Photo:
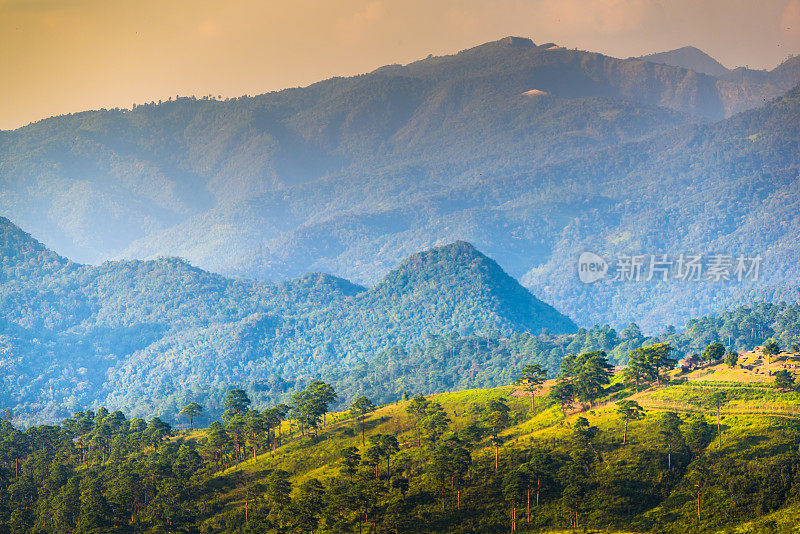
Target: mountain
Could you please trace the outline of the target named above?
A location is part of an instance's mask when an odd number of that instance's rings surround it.
[[[637,58],[646,61],[673,66],[680,67],[710,76],[719,77],[728,73],[728,69],[706,53],[692,46],[687,46],[678,49],[657,53],[642,56]]]
[[[563,309],[574,315],[576,309],[589,310],[589,323],[609,320],[609,313],[595,313],[596,302],[606,302],[608,307],[628,316],[638,317],[637,322],[650,331],[663,327],[663,317],[672,316],[676,325],[715,309],[728,308],[739,303],[761,300],[798,302],[800,296],[798,284],[800,253],[795,237],[800,231],[800,198],[797,194],[800,178],[800,86],[764,107],[746,112],[719,123],[682,128],[660,138],[621,147],[552,168],[525,179],[566,188],[585,205],[554,243],[548,262],[522,276],[524,283],[538,287],[546,301],[564,303]],[[576,257],[582,251],[592,251],[613,262],[626,255],[645,255],[646,262],[666,254],[673,265],[666,282],[657,274],[652,280],[633,283],[615,282],[610,278],[591,285],[582,284],[575,274]],[[689,282],[676,278],[678,268],[676,262],[681,255],[702,255],[706,270],[716,256],[731,262],[725,278],[714,280],[705,269],[700,280]],[[738,258],[760,258],[757,276],[735,276],[735,264]],[[519,210],[534,210],[542,193],[529,197],[512,196]],[[517,178],[494,184],[497,191],[515,191]],[[494,202],[510,201],[511,195],[497,197]]]
[[[164,403],[176,395],[205,394],[233,383],[259,384],[264,394],[274,399],[301,377],[341,371],[371,360],[378,351],[394,347],[409,348],[435,334],[496,332],[500,335],[574,332],[575,323],[535,297],[488,258],[467,243],[459,242],[413,255],[371,289],[326,274],[310,274],[294,280],[274,283],[230,279],[204,271],[178,259],[108,262],[96,267],[72,263],[52,253],[5,218],[0,226],[4,278],[0,288],[0,364],[3,385],[0,406],[11,406],[19,420],[53,421],[69,412],[104,403],[146,415],[164,409]],[[36,276],[15,276],[11,273],[32,273]]]
[[[791,227],[792,211],[764,211],[764,200],[793,203],[790,185],[769,176],[791,176],[792,126],[787,122],[774,125],[788,142],[764,147],[765,136],[741,141],[755,133],[756,119],[744,128],[732,114],[770,102],[798,83],[800,72],[792,59],[773,71],[734,70],[720,77],[638,59],[621,59],[508,37],[451,55],[384,67],[362,76],[329,79],[306,87],[223,101],[186,98],[124,110],[103,110],[47,119],[11,132],[0,132],[0,209],[53,250],[82,263],[178,256],[201,268],[226,276],[278,281],[321,270],[372,287],[408,255],[459,240],[472,242],[509,271],[584,325],[608,322],[620,326],[645,314],[649,329],[722,307],[728,297],[708,288],[692,312],[663,303],[677,296],[619,287],[598,302],[587,302],[578,291],[564,291],[565,277],[573,275],[583,224],[601,227],[608,240],[648,254],[639,248],[669,212],[670,248],[682,239],[696,247],[700,235],[717,236],[727,250],[730,226],[747,220],[752,227]],[[768,250],[769,240],[754,229],[749,246]],[[700,188],[717,210],[698,204],[692,188]],[[725,177],[729,172],[740,185],[736,197]],[[652,203],[633,204],[648,187]],[[793,261],[789,243],[777,262]],[[739,162],[741,144],[755,160]],[[721,132],[709,143],[695,144],[713,131]],[[780,292],[788,279],[772,279]],[[710,193],[721,190],[724,201]]]

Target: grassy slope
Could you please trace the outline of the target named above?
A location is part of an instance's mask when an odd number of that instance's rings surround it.
[[[484,390],[469,390],[436,395],[435,399],[443,405],[452,421],[451,430],[457,430],[478,417],[469,407],[497,397],[509,398],[515,423],[503,432],[505,443],[500,453],[502,459],[512,449],[521,449],[535,443],[566,454],[570,449],[571,426],[577,417],[583,416],[600,429],[604,463],[610,466],[636,462],[632,450],[662,450],[656,427],[660,414],[665,408],[680,412],[707,411],[709,425],[716,422],[715,414],[702,404],[706,397],[715,389],[724,388],[732,401],[722,411],[723,446],[719,450],[714,440],[705,451],[713,462],[731,462],[732,467],[753,459],[768,458],[778,453],[780,445],[769,438],[780,433],[782,422],[793,416],[800,399],[797,393],[779,391],[772,387],[765,373],[754,381],[752,371],[728,368],[720,364],[683,375],[686,383],[649,389],[633,396],[649,410],[644,420],[630,423],[629,436],[631,447],[619,447],[623,424],[616,414],[613,399],[606,398],[591,410],[573,411],[564,416],[559,408],[540,399],[532,415],[529,401],[510,386]],[[291,473],[294,485],[312,476],[323,481],[339,473],[339,451],[348,446],[361,447],[361,435],[344,413],[329,414],[329,423],[321,432],[317,443],[310,437],[294,438],[273,453],[262,454],[254,461],[245,462],[216,475],[209,486],[219,492],[215,500],[215,513],[243,506],[242,486],[261,479],[272,469],[282,469]],[[405,411],[406,402],[379,407],[367,420],[367,437],[374,433],[397,434],[402,450],[393,461],[421,462],[426,452],[415,446],[416,438],[411,421]],[[640,514],[633,528],[643,532],[665,522],[680,522],[694,517],[694,503],[674,491],[658,505]],[[777,525],[775,532],[792,532],[786,528],[800,520],[800,505],[791,505],[772,514],[733,528],[730,532],[764,532]],[[473,452],[474,465],[492,466],[495,453],[485,439]],[[715,511],[716,501],[709,496],[709,514],[726,513],[722,510]],[[199,520],[208,527],[215,525],[213,514]],[[201,437],[204,431],[195,431],[192,437]],[[283,432],[289,434],[289,425],[284,423]],[[680,481],[673,489],[681,490]],[[774,363],[776,369],[784,364]]]

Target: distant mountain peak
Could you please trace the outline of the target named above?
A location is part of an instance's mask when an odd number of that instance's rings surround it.
[[[506,46],[517,48],[533,48],[536,46],[532,40],[528,38],[515,36],[508,36],[501,39],[496,43]]]
[[[451,262],[465,264],[476,260],[481,261],[487,261],[496,265],[496,263],[482,253],[469,242],[461,240],[458,240],[451,243],[421,251],[410,256],[397,267],[395,271],[402,270],[409,268],[416,268],[435,265],[441,262]]]
[[[378,298],[406,304],[414,302],[416,307],[436,306],[459,311],[461,319],[453,319],[453,323],[465,325],[464,318],[482,317],[482,324],[470,323],[470,327],[514,324],[536,334],[544,329],[559,333],[572,332],[577,328],[570,319],[536,297],[500,267],[497,262],[482,253],[467,241],[456,241],[451,243],[419,252],[409,257],[387,275],[373,291]],[[473,311],[465,313],[472,305]]]
[[[729,70],[710,55],[699,49],[693,46],[685,46],[685,47],[663,52],[640,56],[641,60],[689,69],[699,73],[705,74],[716,77],[726,74]]]

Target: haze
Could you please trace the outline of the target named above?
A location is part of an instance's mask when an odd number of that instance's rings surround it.
[[[508,35],[526,36],[538,43],[552,41],[565,46],[596,51],[619,57],[628,57],[690,45],[703,49],[728,67],[747,65],[754,68],[770,68],[800,50],[800,0],[681,0],[662,2],[647,0],[498,0],[494,1],[342,0],[336,2],[231,0],[224,3],[198,0],[120,2],[105,0],[0,0],[0,129],[11,129],[53,115],[105,107],[124,107],[178,95],[237,96],[302,85],[336,75],[353,75],[390,63],[405,63],[429,55],[450,53]]]

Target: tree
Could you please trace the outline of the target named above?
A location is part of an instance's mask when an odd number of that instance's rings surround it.
[[[510,419],[509,415],[510,409],[505,398],[500,397],[495,399],[490,400],[485,410],[484,422],[490,430],[492,443],[495,449],[495,471],[498,468],[499,448],[502,443],[498,433],[507,425]]]
[[[713,433],[707,423],[703,414],[697,414],[689,420],[684,435],[687,446],[698,456],[705,447],[709,441],[713,439]]]
[[[184,415],[184,416],[189,418],[190,422],[190,430],[193,430],[193,420],[201,415],[203,408],[202,406],[195,402],[191,402],[191,403],[187,405],[180,411],[180,415]]]
[[[146,441],[155,447],[157,447],[163,439],[171,433],[171,426],[155,416],[148,422],[144,437],[145,437]]]
[[[610,384],[610,377],[612,376],[613,368],[608,362],[604,351],[594,351],[580,356],[581,364],[574,379],[574,385],[577,398],[584,402],[588,402],[591,408],[594,401],[601,396],[604,390],[603,386]]]
[[[379,469],[382,452],[379,444],[374,442],[374,438],[379,436],[370,436],[370,443],[363,452],[362,459],[363,463],[374,470],[374,476],[376,480],[379,478]]]
[[[298,421],[302,431],[309,429],[314,429],[315,440],[318,436],[317,431],[320,422],[323,421],[325,416],[329,410],[330,404],[334,402],[337,396],[335,390],[331,385],[321,381],[314,381],[304,390],[295,392],[292,397],[292,410],[293,418]]]
[[[243,389],[233,389],[228,392],[224,404],[225,410],[223,414],[223,421],[227,423],[236,415],[243,415],[248,411],[251,401]]]
[[[315,441],[317,438],[317,430],[322,411],[322,407],[318,405],[317,400],[309,388],[304,390],[296,391],[292,396],[292,403],[290,416],[297,422],[302,434],[309,430],[314,429]]]
[[[770,340],[763,345],[762,352],[767,358],[767,365],[770,365],[770,361],[772,356],[777,356],[780,352],[780,346],[774,341]]]
[[[524,498],[530,485],[529,474],[523,469],[515,469],[508,472],[503,480],[503,493],[507,501],[510,505],[511,517],[511,533],[517,532],[517,525],[516,512],[517,506]]]
[[[794,388],[795,383],[795,379],[793,375],[788,370],[783,369],[776,372],[775,377],[775,386],[780,389],[785,390],[789,390]]]
[[[425,415],[422,421],[422,428],[426,437],[430,442],[431,446],[435,445],[440,437],[448,428],[450,420],[442,406],[437,402],[429,402],[426,408]]]
[[[302,483],[298,491],[296,502],[299,513],[296,519],[296,527],[300,530],[313,532],[317,529],[319,521],[318,517],[324,505],[325,488],[320,481],[314,478],[310,478]]]
[[[342,468],[342,472],[348,476],[351,482],[353,477],[357,472],[361,457],[357,448],[352,446],[344,448],[341,452]]]
[[[624,424],[624,429],[623,446],[627,443],[628,423],[632,420],[639,420],[645,418],[645,411],[636,400],[623,400],[618,402],[617,403],[617,413],[623,418]]]
[[[14,463],[14,476],[17,480],[20,475],[20,463],[29,450],[30,445],[26,435],[15,428],[7,421],[2,421],[0,424],[0,460],[12,460]]]
[[[709,362],[722,360],[725,354],[725,349],[723,345],[717,342],[714,342],[705,347],[701,354],[701,357],[704,361]]]
[[[531,410],[534,410],[534,400],[536,391],[540,388],[547,374],[545,370],[538,364],[528,364],[522,368],[517,384],[521,385],[528,394],[531,400]]]
[[[540,501],[540,494],[542,490],[548,486],[553,470],[553,460],[547,452],[539,449],[533,449],[530,459],[523,467],[528,473],[530,483],[527,493],[527,522],[530,523],[531,510],[531,501],[530,494],[531,490],[535,489],[535,504],[538,508]],[[535,485],[532,483],[535,479]]]
[[[251,410],[244,416],[245,426],[245,430],[248,442],[252,451],[253,460],[255,461],[257,457],[257,449],[263,438],[264,433],[270,428],[266,420],[258,410]]]
[[[717,425],[718,443],[718,447],[721,447],[721,426],[720,422],[721,418],[721,405],[725,403],[727,399],[727,393],[723,390],[716,390],[709,396],[708,401],[709,406],[716,408],[717,416]]]
[[[593,446],[593,442],[599,431],[597,427],[591,425],[589,421],[584,417],[578,417],[573,426],[573,435],[577,448],[577,449],[591,451],[596,454],[596,452]]]
[[[665,369],[669,370],[674,368],[677,362],[677,361],[672,355],[675,349],[668,343],[658,343],[650,346],[645,347],[652,366],[654,367],[656,380],[660,385],[661,372]]]
[[[236,414],[227,424],[226,428],[236,446],[236,458],[237,462],[243,460],[242,450],[246,447],[247,424],[246,416],[241,414]]]
[[[278,404],[270,408],[266,409],[262,412],[262,418],[267,427],[273,452],[276,446],[280,444],[280,427],[290,409],[286,404]]]
[[[630,352],[628,364],[625,371],[625,376],[628,381],[636,383],[637,389],[641,382],[650,382],[654,380],[660,384],[661,370],[665,368],[672,369],[676,362],[671,355],[674,349],[669,343],[658,343],[645,347],[640,347]]]
[[[572,405],[574,398],[574,388],[572,384],[572,381],[564,377],[558,377],[555,383],[550,390],[549,395],[552,399],[560,404],[562,411],[566,413],[566,407]]]
[[[386,460],[386,472],[387,478],[391,478],[390,462],[391,458],[399,451],[399,444],[395,436],[387,434],[379,434],[380,437],[378,441],[382,455]]]
[[[680,430],[681,420],[674,412],[666,412],[662,415],[659,427],[659,434],[664,439],[668,454],[668,469],[671,469],[671,461],[672,453],[676,448],[683,443],[683,436]]]
[[[334,388],[328,383],[321,381],[313,381],[307,389],[312,400],[315,413],[319,415],[323,418],[323,427],[324,425],[324,420],[331,404],[336,401],[337,395]]]
[[[357,415],[359,424],[360,424],[362,436],[362,445],[365,445],[365,418],[367,414],[373,412],[376,408],[372,401],[365,396],[359,396],[351,405],[350,410]]]
[[[580,525],[580,515],[587,505],[586,498],[589,488],[592,466],[596,455],[588,451],[579,449],[572,449],[569,460],[563,468],[559,471],[558,476],[560,483],[564,486],[561,497],[563,505],[569,513],[572,529],[578,529]]]
[[[738,362],[739,356],[738,352],[732,351],[728,351],[725,356],[725,362],[728,366],[732,368],[736,366]]]
[[[445,507],[444,493],[448,481],[456,493],[457,508],[460,509],[460,498],[465,476],[468,472],[471,464],[471,455],[465,443],[453,435],[435,446],[431,458],[433,474],[438,483],[442,512]]]
[[[425,416],[429,401],[421,394],[417,394],[412,399],[406,409],[407,412],[410,416],[417,432],[417,437],[418,447],[421,446],[421,423]]]
[[[288,522],[291,502],[291,484],[288,479],[290,473],[277,469],[267,475],[266,488],[266,496],[268,500],[272,505],[270,515],[274,521],[278,523],[280,529],[284,529],[284,523]]]
[[[640,391],[640,385],[655,379],[655,375],[654,370],[647,357],[647,353],[640,347],[630,352],[628,362],[623,372],[623,376],[626,382],[634,384],[636,391]]]
[[[202,460],[194,447],[184,443],[179,447],[176,459],[173,465],[173,470],[180,478],[184,485],[190,478],[201,466]]]
[[[81,481],[80,507],[78,527],[80,532],[103,532],[108,525],[111,514],[100,483],[99,478],[86,478]]]
[[[207,430],[207,436],[204,444],[206,448],[206,454],[210,456],[214,461],[217,467],[220,468],[226,457],[226,452],[230,442],[230,438],[224,426],[216,421],[211,424]]]

